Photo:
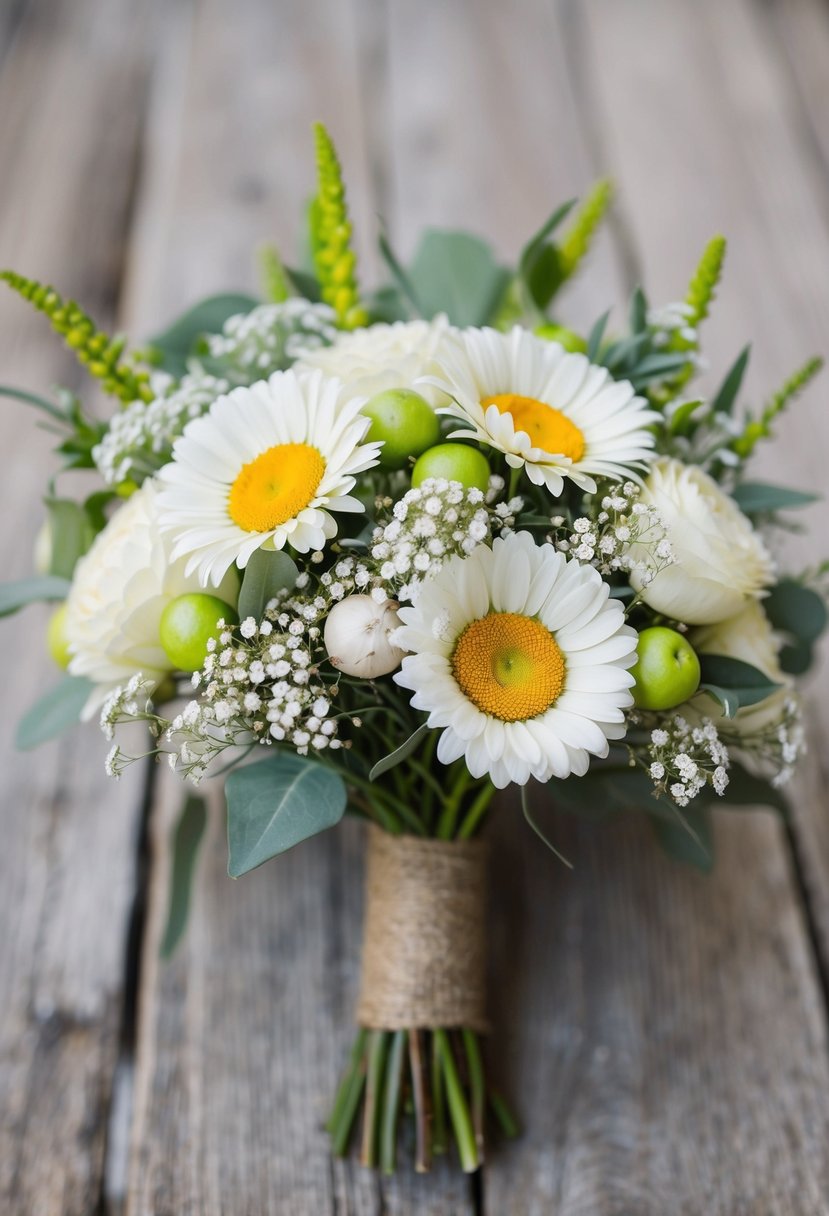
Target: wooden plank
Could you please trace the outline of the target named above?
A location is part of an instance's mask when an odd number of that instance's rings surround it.
[[[118,1052],[126,935],[135,889],[134,846],[141,801],[141,774],[116,790],[103,773],[105,742],[93,726],[31,754],[13,751],[14,722],[58,677],[44,646],[45,610],[32,609],[4,624],[4,726],[0,743],[4,789],[0,812],[0,921],[4,928],[0,945],[0,1208],[6,1213],[70,1216],[97,1211],[101,1201],[110,1091]],[[0,263],[43,278],[82,298],[104,324],[112,324],[144,94],[145,24],[152,5],[118,2],[106,7],[84,2],[64,8],[38,3],[12,6],[16,36],[0,66],[0,161],[4,168],[0,211]],[[33,541],[43,515],[39,500],[52,459],[52,443],[25,408],[3,399],[0,411],[0,444],[5,454],[0,491],[3,520],[0,556],[5,578],[29,575]],[[46,322],[4,288],[0,297],[0,380],[47,392],[51,381],[81,383],[73,361],[50,332]]]
[[[153,852],[138,1045],[129,1209],[132,1216],[179,1216],[184,1212],[263,1212],[380,1214],[383,1199],[376,1179],[349,1163],[332,1163],[322,1124],[348,1048],[355,991],[362,892],[362,842],[354,829],[329,834],[234,884],[228,879],[220,807],[214,807],[212,832],[198,877],[190,934],[174,961],[163,966],[156,957],[167,896],[169,829],[182,791],[167,782],[153,821]],[[253,284],[252,255],[258,241],[276,238],[287,259],[299,235],[301,207],[313,189],[312,120],[329,122],[346,164],[354,216],[364,235],[371,215],[366,150],[362,137],[356,38],[347,7],[332,2],[306,10],[243,0],[229,21],[220,0],[199,0],[168,15],[167,52],[160,56],[130,271],[130,311],[134,324],[149,329],[203,292]]]
[[[509,849],[523,854],[524,868],[497,897],[495,917],[502,939],[500,1019],[511,1031],[513,1077],[523,1085],[528,1132],[486,1176],[487,1210],[577,1213],[613,1211],[715,1213],[828,1210],[826,1012],[784,834],[775,820],[720,812],[717,825],[718,869],[709,881],[684,872],[661,859],[636,825],[622,825],[603,836],[562,824],[555,837],[578,863],[574,876],[551,873],[552,895],[541,892],[544,859],[528,839],[516,844],[504,821],[497,831],[504,872],[511,875]],[[825,285],[817,282],[824,236],[773,69],[752,14],[741,5],[632,3],[622,6],[590,0],[587,29],[578,28],[578,8],[568,6],[575,70],[592,82],[606,149],[655,300],[677,298],[705,238],[721,229],[734,235],[729,270],[709,345],[720,369],[748,335],[756,335],[753,391],[764,376],[776,383],[815,341],[814,328],[829,306]],[[817,469],[814,410],[791,420],[772,474],[803,485]],[[522,952],[509,972],[517,940]],[[515,1003],[530,1020],[521,1026]]]

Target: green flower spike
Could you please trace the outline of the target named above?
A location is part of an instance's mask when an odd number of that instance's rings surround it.
[[[758,419],[749,419],[742,433],[733,440],[730,446],[742,460],[748,459],[761,439],[770,438],[773,422],[822,368],[823,360],[819,357],[813,357],[792,375],[771,398]]]
[[[314,263],[323,299],[336,311],[339,327],[352,330],[368,323],[368,315],[360,303],[356,272],[356,257],[351,246],[352,227],[348,215],[345,190],[340,163],[332,140],[324,126],[318,122],[314,128],[315,133],[318,177],[318,192],[311,206],[311,238]]]
[[[47,316],[53,327],[92,376],[99,380],[106,392],[118,398],[125,404],[140,399],[149,402],[154,398],[147,373],[133,368],[121,358],[124,350],[124,338],[113,338],[98,330],[87,314],[72,300],[65,301],[54,289],[9,270],[0,271],[0,279]]]
[[[697,268],[690,282],[685,301],[691,310],[687,323],[695,328],[708,317],[710,305],[721,277],[726,250],[726,241],[723,236],[717,235],[711,239],[704,250]]]
[[[613,197],[613,187],[610,180],[602,179],[595,183],[577,213],[573,222],[560,243],[559,252],[562,281],[570,278],[575,272],[589,250],[594,236],[608,209]]]

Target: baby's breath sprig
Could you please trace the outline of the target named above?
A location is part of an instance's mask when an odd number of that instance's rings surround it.
[[[368,316],[360,301],[356,272],[356,256],[351,245],[352,227],[348,213],[345,188],[340,162],[333,141],[323,124],[317,123],[314,128],[316,145],[318,180],[318,192],[311,206],[311,235],[314,264],[321,287],[323,300],[333,307],[341,329],[354,329],[368,324]]]
[[[602,497],[595,515],[578,517],[569,525],[564,517],[553,517],[553,539],[557,548],[582,562],[594,565],[603,576],[636,571],[643,587],[649,585],[658,573],[675,560],[660,513],[655,507],[640,501],[641,489],[631,480],[614,487]],[[628,611],[638,600],[638,595],[628,606]]]
[[[807,751],[801,704],[793,693],[782,704],[779,718],[750,733],[742,729],[730,728],[728,720],[724,721],[720,728],[720,734],[738,759],[743,755],[750,757],[754,768],[762,772],[774,788],[780,788],[790,781],[799,759]]]
[[[666,719],[663,724],[651,730],[644,756],[633,748],[629,748],[632,761],[646,770],[654,783],[654,793],[661,796],[668,795],[679,807],[684,808],[706,787],[710,787],[717,795],[722,796],[728,785],[729,752],[713,722],[706,718],[693,727],[679,714]]]
[[[127,404],[135,400],[151,401],[153,396],[148,373],[137,369],[123,359],[125,341],[124,337],[112,337],[97,329],[91,318],[72,300],[64,300],[53,288],[9,270],[0,271],[0,279],[47,316],[54,330],[58,333],[91,375],[101,383],[105,391]]]
[[[337,316],[328,304],[313,303],[302,297],[293,296],[280,302],[260,305],[248,313],[231,316],[224,324],[222,333],[208,336],[206,340],[210,356],[221,363],[223,372],[237,384],[250,384],[287,368],[306,353],[331,344],[337,337]]]

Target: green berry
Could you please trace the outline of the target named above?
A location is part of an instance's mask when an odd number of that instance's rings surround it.
[[[57,665],[64,669],[68,668],[71,656],[66,635],[66,622],[67,608],[64,602],[54,612],[50,618],[47,630],[47,643],[50,654]]]
[[[673,708],[692,697],[699,687],[701,673],[699,659],[686,638],[676,630],[655,625],[640,631],[637,647],[637,661],[631,671],[637,681],[633,689],[634,701],[637,707],[648,710],[665,710]]]
[[[569,352],[586,353],[587,349],[587,341],[573,330],[551,323],[545,323],[535,327],[534,334],[548,341],[556,342]]]
[[[481,451],[464,443],[447,442],[431,447],[421,455],[415,464],[412,474],[412,484],[416,487],[428,478],[442,478],[459,482],[467,488],[475,487],[486,492],[489,483],[490,471],[489,464]]]
[[[201,669],[208,652],[208,643],[211,638],[218,640],[219,634],[218,621],[223,620],[229,627],[239,620],[235,609],[218,597],[204,593],[187,593],[169,602],[162,613],[159,630],[161,645],[174,668],[184,672],[191,672]]]
[[[405,466],[410,457],[417,457],[436,442],[440,435],[439,419],[430,405],[420,394],[408,389],[394,389],[375,394],[362,408],[362,413],[371,419],[371,426],[367,437],[369,441],[384,441],[379,458],[380,466],[387,469],[399,469]]]

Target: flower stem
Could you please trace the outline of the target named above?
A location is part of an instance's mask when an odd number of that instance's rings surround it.
[[[366,1079],[367,1066],[366,1051],[367,1031],[360,1029],[352,1053],[351,1062],[327,1126],[332,1138],[332,1148],[335,1156],[344,1156],[347,1152],[350,1138]]]
[[[431,1108],[429,1100],[429,1088],[427,1083],[422,1030],[415,1028],[409,1032],[409,1050],[415,1120],[416,1150],[415,1168],[418,1173],[428,1172],[431,1166]]]
[[[448,1143],[446,1121],[445,1096],[445,1089],[438,1046],[437,1033],[432,1035],[431,1054],[431,1086],[434,1115],[433,1125],[432,1146],[434,1154],[442,1154],[447,1151]]]
[[[490,1088],[488,1096],[491,1109],[504,1135],[509,1139],[515,1139],[520,1133],[520,1126],[514,1114],[501,1094],[497,1090]]]
[[[462,821],[455,839],[462,840],[469,839],[474,833],[480,821],[487,809],[495,793],[495,787],[488,783],[482,787]]]
[[[462,1036],[470,1082],[470,1087],[472,1118],[478,1152],[479,1162],[484,1163],[484,1135],[485,1101],[486,1096],[483,1065],[477,1036],[473,1030],[463,1029]]]
[[[397,1126],[399,1116],[408,1033],[404,1030],[397,1030],[393,1035],[388,1055],[380,1133],[380,1165],[385,1174],[394,1174],[396,1164]]]
[[[367,1167],[374,1167],[376,1163],[379,1126],[382,1105],[380,1099],[390,1036],[389,1031],[373,1030],[369,1033],[366,1093],[363,1120],[363,1132],[360,1162]]]
[[[480,1167],[475,1135],[468,1107],[453,1056],[447,1033],[444,1029],[436,1029],[434,1033],[443,1076],[445,1082],[448,1107],[463,1172],[472,1173]]]

